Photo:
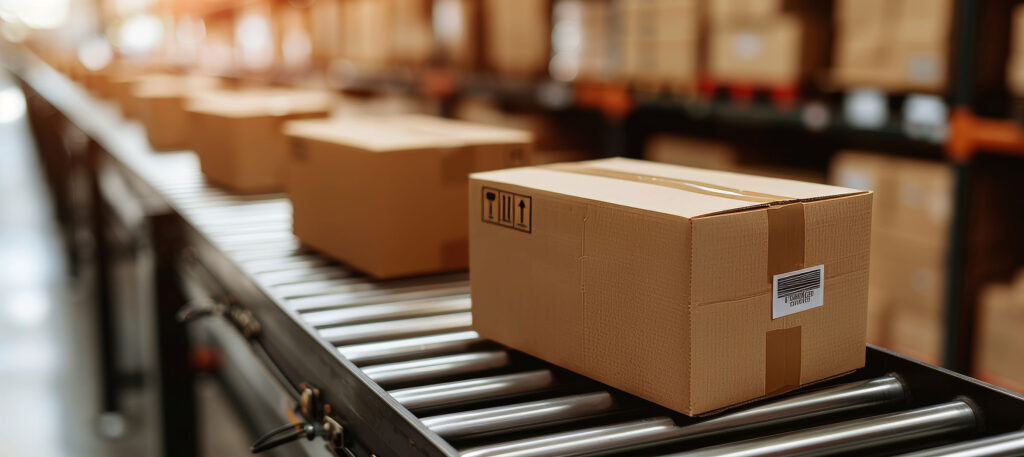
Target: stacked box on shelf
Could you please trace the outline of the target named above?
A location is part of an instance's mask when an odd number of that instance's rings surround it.
[[[974,375],[983,380],[1024,393],[1024,363],[1021,363],[1021,355],[1024,350],[1024,332],[1020,332],[1024,325],[1024,271],[1017,274],[1012,283],[991,283],[983,289],[980,296],[975,346],[975,360]]]
[[[483,26],[484,58],[489,69],[506,76],[515,77],[534,77],[546,74],[549,61],[550,39],[550,7],[549,0],[483,0]]]
[[[826,57],[824,44],[827,40],[827,32],[823,26],[827,12],[824,2],[785,0],[717,0],[708,3],[709,27],[707,76],[716,84],[747,86],[770,89],[795,87],[821,67]]]
[[[833,161],[831,178],[834,184],[875,190],[871,264],[871,286],[868,329],[873,341],[922,360],[936,362],[941,358],[943,337],[942,326],[944,311],[948,242],[951,219],[953,177],[948,165],[929,161],[897,158],[868,153],[850,151],[841,153]]]
[[[310,4],[306,11],[309,17],[311,53],[314,61],[327,62],[343,57],[343,36],[344,32],[341,27],[342,15],[341,0],[318,0]]]
[[[613,37],[611,33],[612,10],[610,1],[602,0],[557,0],[552,9],[552,30],[561,32],[552,35],[552,52],[550,68],[553,78],[566,81],[573,80],[591,82],[602,82],[616,76],[612,59],[612,49]]]
[[[480,42],[478,18],[480,11],[478,0],[433,0],[433,34],[440,56],[447,62],[458,68],[474,68],[479,60]]]
[[[1018,5],[1013,12],[1012,28],[1011,33],[1010,55],[1007,62],[1006,75],[1007,86],[1012,94],[1019,97],[1024,95],[1024,5]]]
[[[700,16],[701,2],[697,0],[620,0],[622,24],[621,31],[622,69],[625,78],[638,87],[654,91],[688,92],[693,90],[697,84],[700,47]]]
[[[833,83],[841,87],[870,86],[893,91],[941,92],[947,87],[953,0],[837,0],[835,18],[834,58],[832,72]]]
[[[390,36],[393,25],[391,6],[389,2],[378,0],[342,0],[343,40],[344,54],[347,59],[366,68],[380,68],[385,66],[390,62],[392,50]]]
[[[393,21],[391,30],[392,58],[394,63],[406,65],[421,65],[427,63],[431,56],[433,49],[433,35],[431,19],[432,2],[425,0],[391,0],[392,6]]]

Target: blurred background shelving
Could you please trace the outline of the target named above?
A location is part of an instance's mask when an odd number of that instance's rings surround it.
[[[1024,323],[1024,290],[1016,272],[1024,263],[1024,218],[1019,200],[1024,194],[1024,6],[1010,0],[105,0],[49,0],[0,5],[0,31],[7,42],[25,42],[54,67],[84,82],[91,90],[116,100],[126,114],[131,114],[131,78],[110,78],[111,73],[189,72],[221,77],[235,84],[272,84],[334,89],[365,110],[419,111],[530,130],[536,136],[539,161],[557,161],[617,155],[874,189],[876,195],[868,340],[916,357],[1019,389],[1024,373],[1005,372],[1015,348],[1024,349],[1024,340],[1011,330]]]

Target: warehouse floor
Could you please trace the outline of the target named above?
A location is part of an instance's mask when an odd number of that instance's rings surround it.
[[[86,285],[87,269],[72,278],[43,178],[24,113],[24,97],[10,78],[0,72],[0,406],[0,456],[125,456],[156,455],[154,421],[145,419],[152,410],[143,389],[133,389],[123,394],[124,420],[99,421],[98,364],[95,325]],[[211,379],[204,379],[199,387],[204,455],[246,456],[249,437]]]

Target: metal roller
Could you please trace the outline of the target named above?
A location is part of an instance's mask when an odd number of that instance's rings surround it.
[[[436,297],[457,295],[469,293],[469,286],[467,281],[454,281],[437,284],[422,284],[404,287],[379,288],[354,292],[330,294],[289,299],[287,304],[290,309],[301,312],[333,308],[344,306],[356,306],[387,302],[403,301]]]
[[[472,323],[471,312],[462,312],[451,314],[367,323],[324,328],[318,333],[327,341],[337,346],[409,337],[469,329]]]
[[[422,382],[454,376],[487,371],[508,366],[510,362],[509,353],[503,350],[474,352],[394,363],[369,366],[362,368],[363,372],[372,380],[384,387],[391,385],[414,382]]]
[[[977,427],[977,419],[973,407],[964,401],[958,400],[942,404],[906,411],[865,418],[776,435],[705,448],[689,452],[671,454],[671,457],[693,457],[714,456],[721,457],[790,456],[823,456],[843,453],[860,452],[932,438],[947,436],[969,431]]]
[[[243,251],[225,252],[226,255],[236,262],[263,261],[275,261],[279,260],[284,261],[291,259],[307,256],[313,253],[304,249],[287,249],[283,250],[273,249],[255,249],[253,250]]]
[[[205,235],[215,238],[235,234],[250,234],[270,232],[291,232],[291,220],[280,220],[278,219],[262,222],[243,224],[204,227],[202,230]]]
[[[307,323],[317,328],[341,325],[346,325],[377,321],[409,318],[470,311],[471,303],[468,296],[394,302],[319,311],[302,314],[302,319]]]
[[[556,386],[556,379],[549,369],[538,370],[457,381],[392,390],[388,393],[405,407],[411,410],[482,400],[491,400],[512,395],[539,391]]]
[[[357,366],[364,365],[385,363],[442,354],[465,351],[476,345],[481,344],[484,340],[474,331],[469,330],[459,332],[447,333],[353,345],[338,347],[339,352]]]
[[[1024,455],[1024,430],[980,439],[904,454],[899,457],[1015,457]]]
[[[425,425],[440,436],[447,439],[451,439],[494,432],[530,429],[561,421],[582,419],[614,410],[617,404],[609,392],[594,392],[536,401],[428,417],[421,419]]]
[[[297,252],[302,248],[300,243],[293,238],[292,240],[280,241],[223,246],[218,246],[222,251],[229,254],[253,251],[269,251],[292,252]]]
[[[804,421],[859,413],[864,414],[882,407],[897,405],[905,401],[905,389],[903,383],[893,375],[845,384],[780,399],[684,426],[679,426],[674,423],[669,427],[634,435],[624,434],[613,440],[603,438],[596,441],[590,434],[578,435],[573,432],[530,438],[476,448],[473,455],[496,456],[539,457],[563,455],[603,455],[615,453],[627,453],[650,447],[758,429],[767,430]],[[616,425],[595,428],[602,430]]]
[[[255,274],[259,274],[299,270],[314,268],[325,266],[331,266],[331,263],[327,258],[319,255],[305,255],[283,260],[277,259],[268,261],[266,260],[257,260],[245,262],[241,264],[244,269],[249,272]],[[345,270],[342,266],[332,266],[334,268]]]
[[[262,282],[273,287],[282,285],[295,283],[300,281],[313,280],[319,281],[346,278],[354,276],[356,272],[334,265],[325,265],[320,266],[303,268],[295,268],[287,270],[262,273],[254,273],[260,282]]]
[[[671,433],[678,428],[670,417],[657,417],[572,431],[499,444],[460,450],[461,457],[475,457],[512,456],[519,457],[576,455],[583,452],[603,449],[625,443],[650,441]]]
[[[277,294],[289,300],[296,300],[314,296],[341,295],[351,293],[368,291],[385,292],[398,292],[402,289],[415,290],[419,288],[429,289],[457,285],[456,282],[465,282],[468,287],[465,274],[460,273],[427,279],[417,278],[398,279],[385,281],[378,281],[363,277],[364,281],[354,285],[349,281],[325,281],[321,283],[307,283],[299,287],[284,287],[274,288]]]

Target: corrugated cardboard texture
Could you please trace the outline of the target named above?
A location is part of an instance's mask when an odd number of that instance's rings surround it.
[[[464,269],[468,266],[466,186],[470,172],[524,165],[529,159],[531,135],[522,132],[417,116],[388,116],[293,122],[285,130],[294,140],[288,189],[293,206],[293,230],[302,242],[378,278],[386,278]]]
[[[470,256],[475,329],[485,336],[686,414],[698,414],[730,406],[853,370],[863,365],[871,196],[850,189],[618,159],[551,168],[525,168],[474,174],[470,188]],[[796,269],[825,264],[824,306],[772,320],[770,270],[788,265]],[[489,204],[485,188],[531,199],[530,233],[485,222]],[[679,181],[735,191],[729,198],[675,185]],[[753,202],[735,198],[751,193],[780,196],[776,203]]]

